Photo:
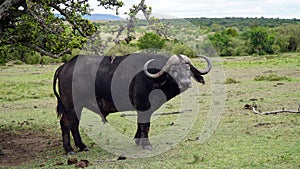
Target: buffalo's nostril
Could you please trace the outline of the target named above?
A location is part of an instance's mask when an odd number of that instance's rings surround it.
[[[183,90],[187,89],[191,87],[191,81],[189,80],[182,80],[179,82],[179,86],[181,90]]]

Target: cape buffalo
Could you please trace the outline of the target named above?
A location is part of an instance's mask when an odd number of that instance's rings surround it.
[[[137,130],[134,138],[137,145],[141,146],[145,149],[152,149],[148,136],[150,125],[151,114],[163,104],[177,95],[191,87],[191,76],[197,81],[204,84],[204,80],[202,76],[208,73],[212,67],[210,60],[204,56],[199,56],[207,61],[207,66],[205,70],[199,70],[192,64],[190,59],[184,55],[175,55],[168,57],[163,55],[141,54],[133,54],[125,56],[113,58],[104,56],[88,56],[78,55],[57,69],[54,76],[53,87],[54,93],[58,100],[57,110],[61,126],[63,142],[63,146],[67,154],[74,154],[74,151],[70,144],[70,130],[72,134],[76,145],[81,151],[88,151],[87,146],[83,143],[78,129],[81,112],[84,107],[100,115],[105,123],[108,113],[133,110],[137,111]],[[56,88],[57,78],[58,84],[59,94],[57,93]]]

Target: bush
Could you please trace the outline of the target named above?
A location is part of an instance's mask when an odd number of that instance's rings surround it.
[[[111,48],[106,54],[108,56],[121,56],[131,54],[139,50],[138,49],[138,48],[133,45],[123,44],[122,43],[117,45],[116,45]]]
[[[268,75],[258,76],[253,79],[256,81],[289,81],[292,79],[286,76],[280,76],[276,74],[270,74]]]
[[[145,35],[140,38],[139,38],[138,42],[137,46],[138,44],[139,49],[141,49],[141,50],[154,48],[155,49],[161,49],[163,48],[165,44],[165,40],[163,39],[158,35],[154,33],[146,33]]]
[[[59,63],[60,62],[59,59],[55,59],[47,56],[42,56],[40,62],[40,64],[44,64]]]
[[[25,54],[25,58],[24,62],[27,64],[39,64],[41,60],[41,55],[37,53],[33,52],[34,53],[27,53]]]
[[[5,66],[6,64],[6,60],[4,58],[0,58],[0,66]]]
[[[191,58],[195,57],[196,55],[196,53],[189,47],[183,44],[178,43],[174,45],[172,50],[171,52],[175,54],[182,54],[190,57]]]
[[[22,65],[24,63],[20,60],[16,60],[12,62],[14,63],[12,64],[18,65]]]
[[[241,82],[232,78],[227,78],[225,82],[225,84],[232,84],[241,83]]]

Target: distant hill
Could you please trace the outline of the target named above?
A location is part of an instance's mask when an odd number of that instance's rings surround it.
[[[91,21],[101,21],[114,20],[112,21],[119,20],[124,20],[120,17],[115,15],[107,14],[93,14],[89,15],[84,15],[83,18],[86,19],[90,20]],[[63,16],[59,14],[54,14],[58,17],[63,17]]]
[[[83,18],[93,21],[109,20],[124,20],[120,17],[115,15],[107,14],[92,14],[90,15],[84,15]]]

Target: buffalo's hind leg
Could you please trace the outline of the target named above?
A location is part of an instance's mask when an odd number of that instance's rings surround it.
[[[65,114],[63,114],[60,121],[61,128],[62,132],[63,146],[66,152],[66,153],[71,155],[75,154],[74,150],[71,145],[70,142],[70,134],[71,126],[70,122]]]
[[[72,133],[72,135],[74,139],[75,144],[80,150],[81,151],[88,151],[88,150],[87,146],[83,143],[79,132],[79,121],[76,113],[72,108],[72,110],[65,114],[63,114],[61,119],[60,122],[62,133],[63,142],[63,146],[66,152],[66,153],[71,155],[75,154],[74,150],[71,145],[70,142],[70,130]]]
[[[77,117],[72,125],[71,129],[72,135],[74,139],[75,144],[80,150],[81,151],[88,151],[88,150],[87,146],[83,143],[79,132],[79,121]]]

